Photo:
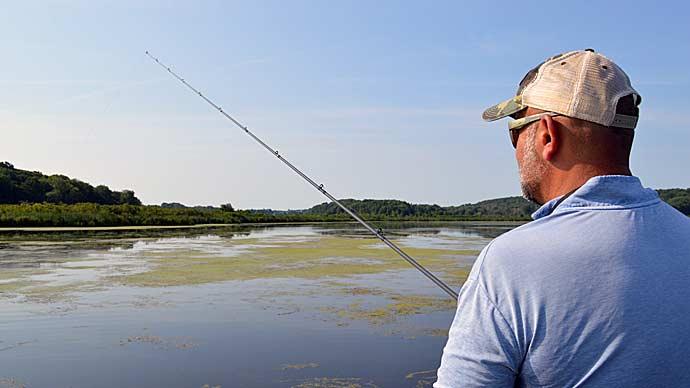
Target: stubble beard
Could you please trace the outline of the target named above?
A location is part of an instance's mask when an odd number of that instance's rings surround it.
[[[536,128],[531,128],[527,136],[523,158],[518,161],[521,189],[523,197],[528,200],[540,205],[543,203],[538,199],[541,189],[541,183],[546,171],[546,164],[540,159],[536,149]]]

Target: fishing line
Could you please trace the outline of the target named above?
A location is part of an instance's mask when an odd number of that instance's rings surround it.
[[[324,184],[318,184],[282,156],[279,152],[268,145],[242,124],[230,115],[199,91],[161,62],[147,51],[145,54],[163,68],[179,81],[195,93],[247,134],[296,173],[358,222],[399,255],[433,282],[454,299],[458,299],[458,294],[446,284],[425,268],[386,237],[381,229],[375,229],[353,211],[344,205],[328,192],[324,188]]]

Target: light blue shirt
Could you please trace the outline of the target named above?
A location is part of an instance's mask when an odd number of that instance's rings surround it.
[[[493,240],[481,253],[459,295],[457,311],[441,361],[436,388],[461,387],[690,387],[690,219],[659,199],[655,190],[643,188],[638,178],[627,176],[599,176],[591,179],[555,208],[558,199],[551,200],[533,214],[534,221],[519,227]]]

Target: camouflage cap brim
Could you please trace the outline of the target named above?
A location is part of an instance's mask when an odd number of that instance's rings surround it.
[[[494,121],[511,115],[521,110],[526,108],[526,106],[522,104],[522,96],[518,95],[510,99],[490,107],[483,112],[482,117],[485,121]]]

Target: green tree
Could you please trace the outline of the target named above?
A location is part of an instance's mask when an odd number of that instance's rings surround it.
[[[123,190],[120,194],[119,202],[118,203],[122,204],[137,205],[141,205],[141,201],[137,198],[135,197],[134,192],[135,191],[129,190]]]

